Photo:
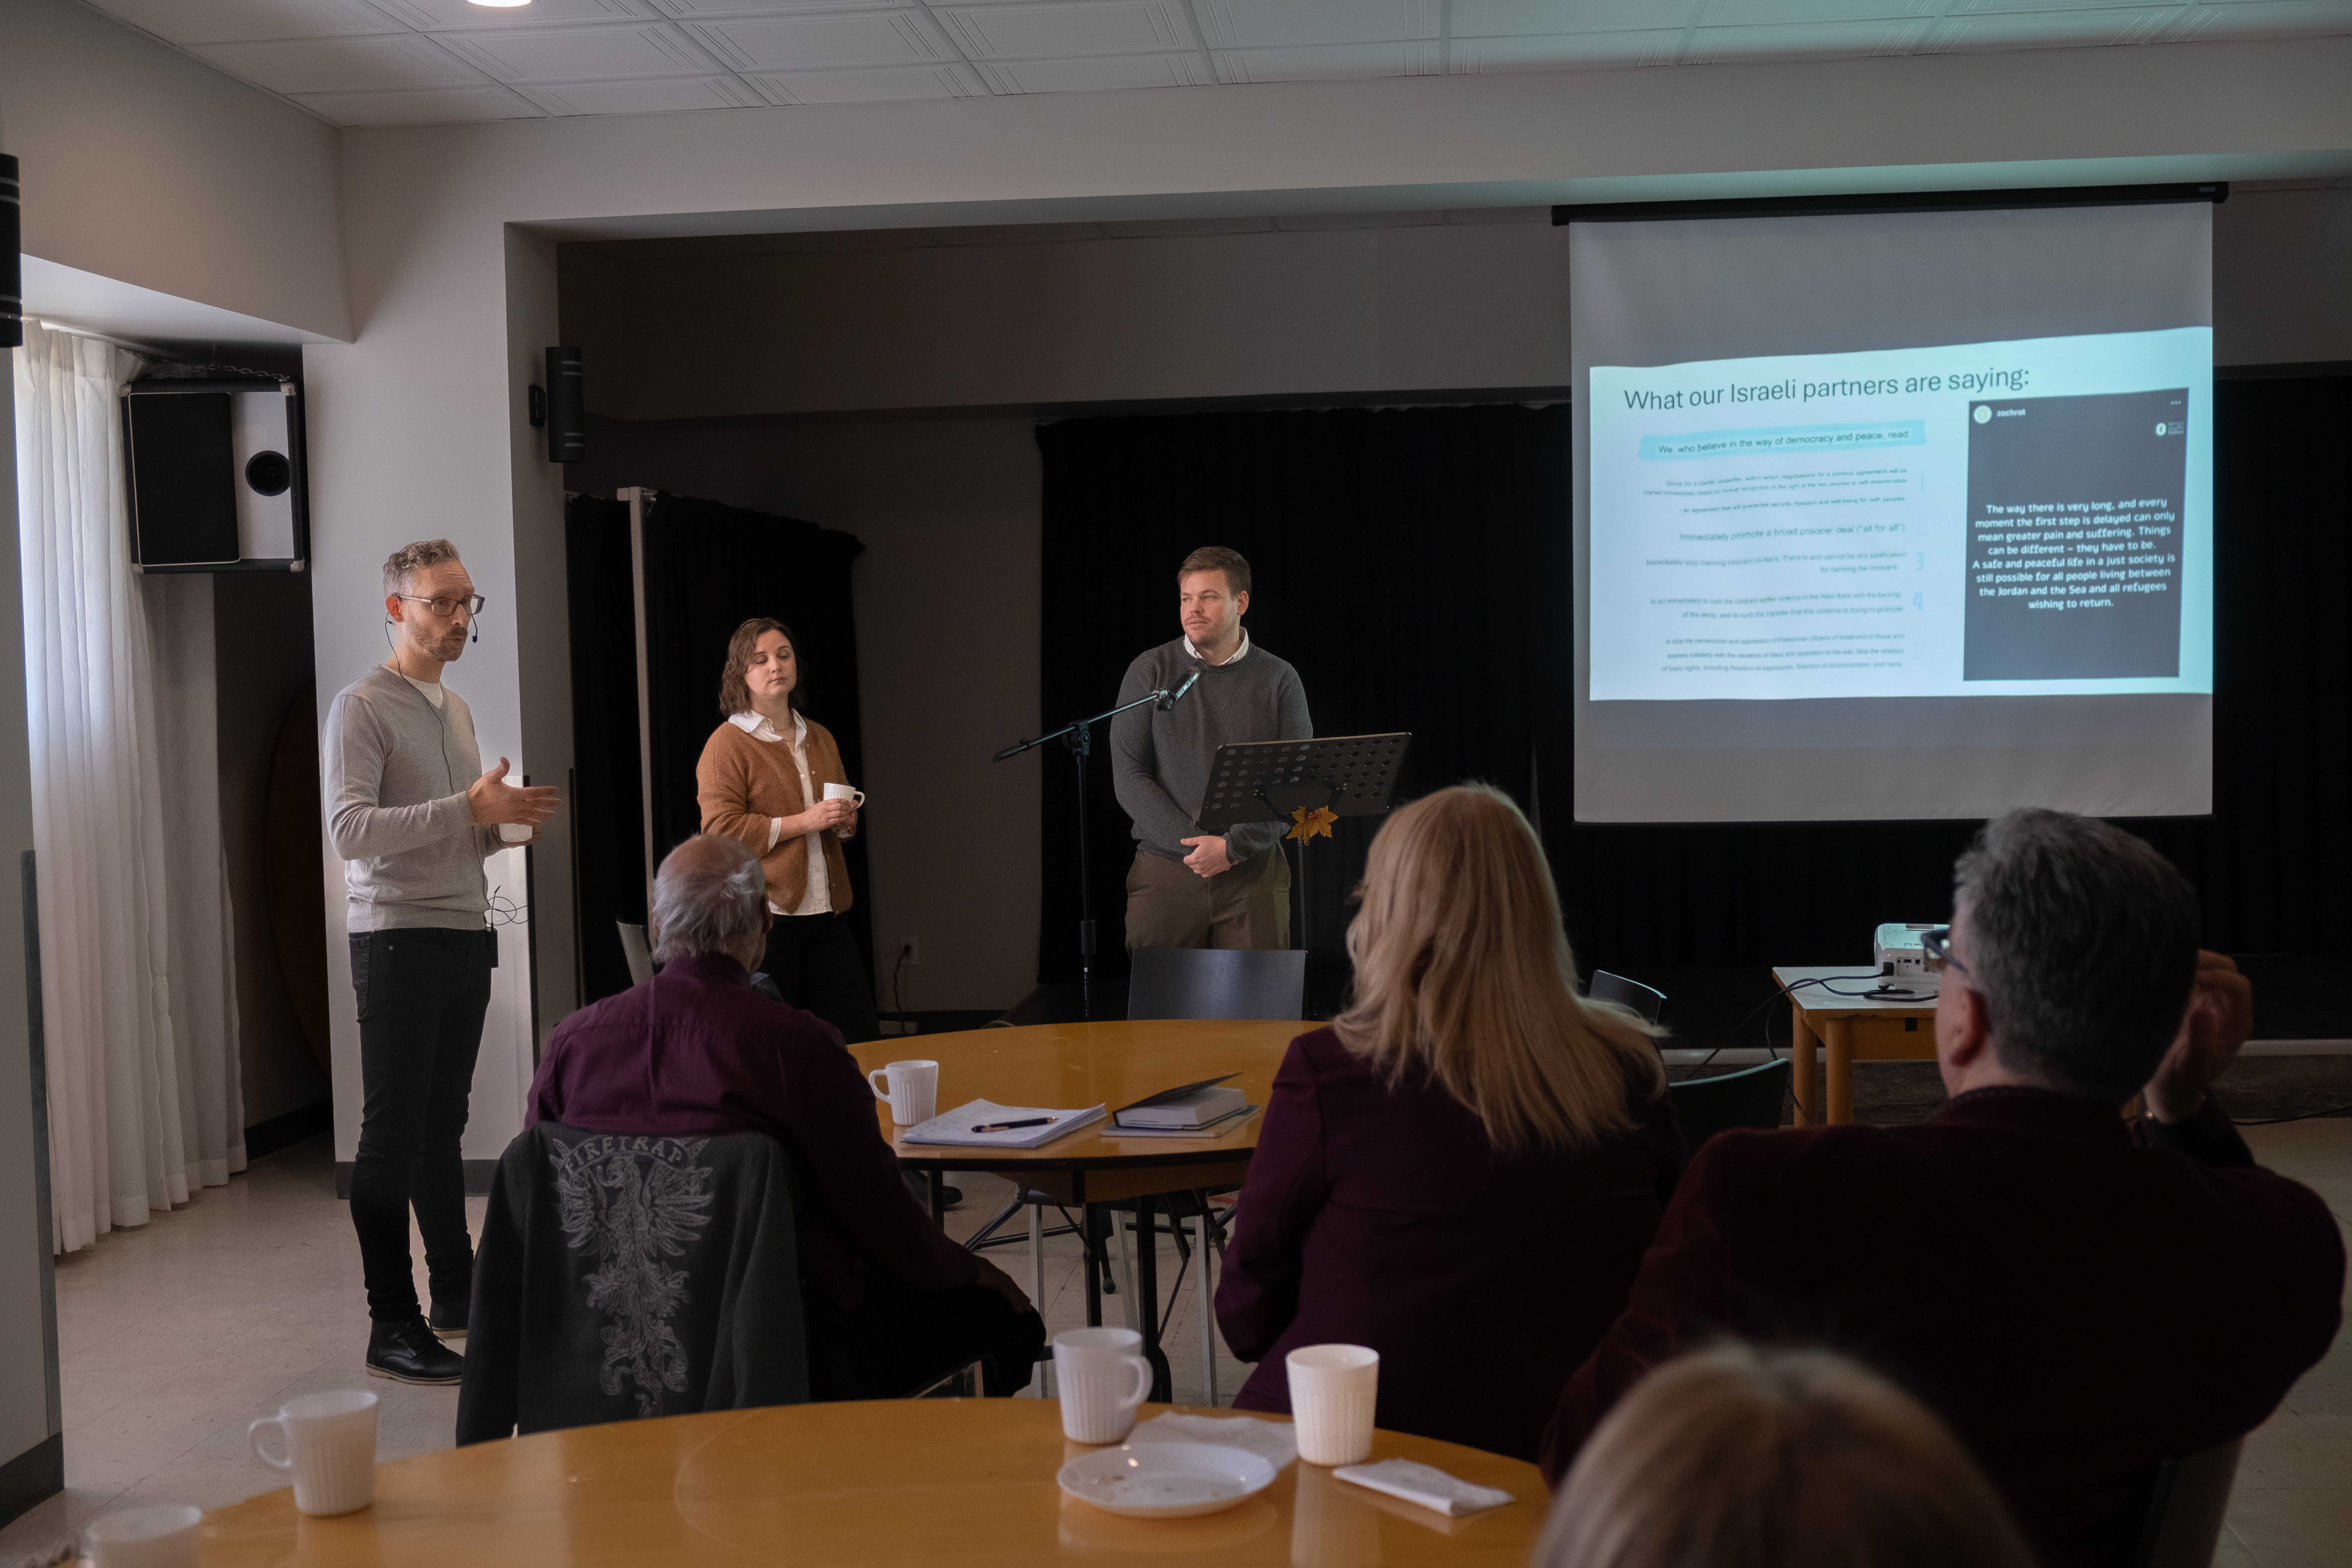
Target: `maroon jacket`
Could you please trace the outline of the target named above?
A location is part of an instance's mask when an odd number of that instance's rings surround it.
[[[1857,1356],[1911,1389],[1951,1425],[2007,1498],[2048,1568],[2127,1562],[2144,1513],[2156,1462],[2224,1442],[2258,1426],[2330,1344],[2338,1321],[2345,1256],[2334,1218],[2314,1192],[2256,1166],[2238,1132],[2214,1107],[2140,1143],[2110,1105],[2037,1089],[2003,1088],[1962,1094],[1925,1125],[1721,1133],[1694,1159],[1619,1321],[1563,1390],[1541,1460],[1554,1486],[1602,1417],[1648,1369],[1717,1334],[1829,1345]]]
[[[879,1134],[872,1089],[834,1028],[811,1015],[758,995],[734,959],[708,953],[672,961],[650,981],[572,1014],[553,1032],[532,1085],[526,1125],[548,1121],[593,1131],[688,1136],[758,1131],[778,1138],[791,1161],[795,1186],[797,1242],[804,1272],[824,1283],[845,1312],[856,1308],[874,1276],[924,1291],[969,1285],[977,1278],[974,1257],[949,1238],[910,1197],[891,1149]]]
[[[1297,1345],[1336,1342],[1367,1345],[1381,1352],[1376,1419],[1381,1426],[1532,1459],[1557,1390],[1619,1312],[1684,1158],[1681,1138],[1664,1100],[1636,1110],[1638,1128],[1580,1153],[1499,1160],[1476,1118],[1439,1085],[1390,1090],[1327,1027],[1294,1039],[1277,1075],[1244,1188],[1216,1303],[1220,1326],[1236,1356],[1259,1363],[1235,1403],[1240,1409],[1288,1410],[1286,1354]]]

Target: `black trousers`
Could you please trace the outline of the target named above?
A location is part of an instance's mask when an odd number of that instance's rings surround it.
[[[859,1387],[855,1391],[819,1391],[817,1397],[898,1398],[976,1360],[982,1363],[982,1392],[989,1396],[1008,1396],[1027,1386],[1045,1342],[1045,1327],[1037,1311],[1016,1312],[1002,1296],[980,1285],[934,1291],[918,1291],[893,1285],[877,1284],[846,1320],[847,1352]]]
[[[776,916],[761,966],[788,1002],[834,1026],[850,1045],[875,1040],[880,1032],[871,985],[845,915],[832,912],[804,917]]]
[[[473,1255],[467,1226],[460,1145],[491,984],[490,933],[480,930],[411,928],[353,933],[349,938],[361,1038],[362,1119],[351,1184],[350,1211],[361,1247],[370,1314],[376,1321],[404,1321],[419,1314],[409,1247],[411,1205],[424,1239],[432,1296],[436,1301],[463,1304],[470,1298]]]

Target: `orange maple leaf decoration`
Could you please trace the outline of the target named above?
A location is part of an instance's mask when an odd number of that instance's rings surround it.
[[[1332,837],[1332,826],[1337,820],[1336,814],[1328,808],[1318,807],[1313,809],[1300,808],[1291,813],[1296,825],[1286,837],[1300,840],[1302,844],[1317,836]]]

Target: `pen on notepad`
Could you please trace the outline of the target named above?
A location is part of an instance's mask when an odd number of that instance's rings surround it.
[[[969,1130],[974,1134],[996,1132],[1050,1124],[1057,1121],[1057,1117],[1048,1116],[1018,1121],[977,1125]]]

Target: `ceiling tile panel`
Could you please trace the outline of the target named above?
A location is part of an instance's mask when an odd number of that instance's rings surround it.
[[[1632,32],[1678,31],[1704,0],[1454,0],[1453,33],[1454,37],[1549,35],[1586,32]]]
[[[479,121],[542,116],[542,110],[507,89],[486,85],[482,87],[403,91],[304,94],[294,96],[294,100],[336,123],[346,126],[387,126]]]
[[[1214,48],[1234,48],[1399,41],[1438,37],[1442,29],[1442,0],[1193,0],[1206,44]]]
[[[1804,26],[1816,24],[1930,16],[1944,8],[1940,0],[1708,0],[1698,19],[1701,26]]]
[[[422,88],[478,81],[478,76],[453,57],[415,34],[397,37],[287,41],[206,46],[191,51],[228,71],[278,93],[303,94],[384,89]]]
[[[1286,81],[1313,79],[1353,79],[1443,73],[1444,64],[1438,43],[1434,40],[1346,44],[1220,51],[1213,55],[1222,79],[1230,83]]]
[[[2175,23],[2166,33],[2167,40],[2189,37],[2249,38],[2352,33],[2352,0],[2208,0]]]
[[[763,101],[730,77],[711,77],[541,84],[520,86],[516,90],[553,115],[594,115],[655,113],[759,106]]]
[[[401,22],[359,0],[91,0],[98,9],[179,45],[373,33],[397,33]]]
[[[2171,5],[2151,5],[2148,0],[1952,0],[1946,12],[1951,17],[1974,13],[2012,13],[2042,16],[2054,22],[2062,20],[2065,14],[2083,13],[2091,16],[2120,8],[2180,10],[2187,8],[2188,0],[2175,0]],[[2092,21],[2086,24],[2094,28],[2106,25],[2103,22]]]
[[[901,5],[905,0],[642,0],[648,7],[677,19],[689,21],[723,20],[795,14],[814,11],[866,8]]]
[[[2100,47],[2147,42],[2178,15],[2174,7],[2136,9],[2110,7],[2051,14],[2017,13],[1956,17],[1939,24],[1921,45],[1921,52],[1938,53],[2080,46]]]
[[[1206,73],[1197,51],[1156,56],[1138,55],[1032,61],[989,61],[977,68],[993,89],[1007,94],[1076,92],[1179,86],[1203,85]]]
[[[956,44],[971,58],[1038,58],[1164,51],[1193,47],[1194,39],[1179,9],[1160,0],[1055,0],[1050,4],[1005,4],[940,8],[934,11]]]
[[[1933,18],[1804,24],[1769,26],[1706,26],[1696,29],[1681,61],[1690,63],[1888,56],[1913,53],[1935,29]]]
[[[624,21],[660,16],[646,0],[530,0],[527,5],[510,8],[478,5],[467,0],[369,0],[405,24],[425,30],[492,30],[535,27],[558,23]]]
[[[967,67],[957,62],[895,68],[858,69],[761,74],[745,79],[777,104],[814,104],[891,101],[988,96],[988,89]]]
[[[779,71],[922,63],[957,58],[926,16],[916,11],[898,10],[809,14],[700,24],[688,29],[726,64],[741,70]]]
[[[443,40],[445,46],[497,79],[510,81],[585,79],[712,74],[715,63],[666,23],[636,26],[514,29],[494,34],[456,34]]]
[[[1648,29],[1528,37],[1454,38],[1454,70],[1466,74],[1500,74],[1525,71],[1624,68],[1673,64],[1683,38],[1680,29]]]

